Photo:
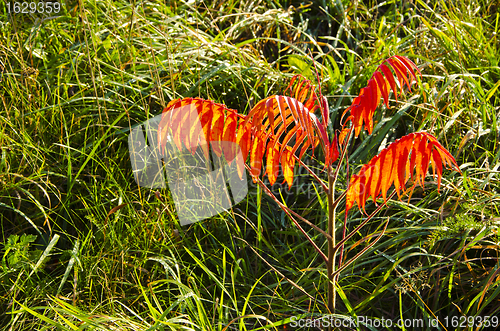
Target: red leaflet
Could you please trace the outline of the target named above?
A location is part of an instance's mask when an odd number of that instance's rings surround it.
[[[389,108],[389,103],[388,105],[389,98],[388,96],[389,92],[388,88],[388,84],[384,79],[382,75],[379,71],[376,71],[373,75],[373,77],[377,83],[377,85],[384,99],[384,103],[385,103],[387,108]]]
[[[167,106],[163,112],[161,120],[159,124],[158,133],[158,140],[160,147],[161,153],[163,153],[169,137],[171,137],[170,133],[170,124],[172,121],[172,112],[166,110],[172,109],[176,105],[181,103],[180,99],[170,101]]]
[[[237,121],[237,117],[235,112],[227,110],[227,112],[222,139],[223,142],[222,147],[226,161],[230,164],[235,157],[237,152],[236,145]]]
[[[268,150],[266,158],[267,158],[266,170],[266,174],[268,175],[269,180],[272,186],[276,181],[277,177],[279,173],[279,160],[280,162],[279,153],[279,149],[278,145],[273,144],[271,140],[268,145]]]
[[[403,89],[403,81],[407,86],[410,91],[411,91],[411,85],[409,79],[408,81],[407,68],[403,64],[394,58],[389,58],[391,59],[385,60],[389,63],[390,63],[398,78],[400,84],[400,88]]]
[[[201,122],[202,121],[198,120],[199,115],[203,110],[203,105],[202,100],[197,100],[197,102],[190,105],[189,114],[189,123],[185,123],[186,129],[189,133],[187,137],[187,146],[191,151],[193,155],[195,154],[197,147],[201,142],[205,140],[205,137],[201,138],[202,128]],[[206,143],[202,143],[202,145],[206,145]],[[197,104],[199,105],[197,108]]]
[[[202,147],[205,153],[208,153],[206,142],[213,141],[220,142],[224,141],[231,142],[237,142],[237,118],[242,116],[222,105],[210,101],[197,98],[186,98],[184,99],[171,101],[163,111],[162,118],[159,125],[158,136],[158,142],[163,152],[166,145],[170,131],[175,144],[181,150],[182,144],[194,154],[198,146]],[[212,146],[215,153],[220,157],[224,147],[224,153],[229,163],[233,160],[236,152],[235,148],[230,148],[231,144],[223,144],[217,143]],[[248,148],[241,148],[248,153]]]
[[[258,136],[265,141],[269,140],[268,148],[275,149],[277,145],[279,148],[279,155],[274,157],[281,159],[286,182],[290,185],[293,181],[293,166],[289,166],[295,163],[294,153],[302,145],[299,159],[305,152],[309,148],[314,149],[321,141],[327,162],[329,159],[330,145],[326,129],[313,113],[309,111],[300,101],[294,98],[286,96],[275,95],[267,98],[259,102],[249,113],[245,118],[245,122],[253,125],[254,131],[251,136],[252,141],[252,154],[256,145],[256,137]],[[305,83],[301,82],[296,90],[299,98],[304,99],[306,92],[310,93],[310,90]],[[267,153],[255,150],[256,154],[253,156],[254,164],[252,167],[264,164],[260,159],[260,164],[257,159],[266,156]],[[288,145],[292,140],[295,136],[295,143],[292,147]],[[268,161],[265,163],[267,167],[273,164]],[[268,175],[272,170],[266,169]],[[273,116],[272,124],[269,116]],[[267,145],[262,144],[262,148]],[[257,173],[256,169],[253,173]],[[258,172],[260,175],[260,168]]]
[[[236,143],[240,146],[242,154],[243,160],[246,161],[249,152],[251,147],[251,139],[250,139],[252,127],[250,123],[244,123],[246,122],[242,119],[239,124],[236,141]]]
[[[381,64],[379,67],[379,68],[382,72],[389,83],[389,85],[390,85],[396,100],[397,101],[398,92],[396,83],[393,76],[391,71],[390,70],[385,64]]]
[[[209,151],[209,147],[207,143],[208,139],[210,139],[210,135],[212,119],[212,108],[213,103],[211,104],[204,102],[202,104],[203,109],[199,115],[199,120],[202,127],[203,135],[200,134],[200,139],[199,144],[203,149],[205,155],[208,159]]]
[[[337,135],[335,132],[335,135],[330,147],[330,153],[331,163],[335,162],[338,158],[339,157],[338,142]]]
[[[281,163],[285,180],[288,184],[289,188],[290,189],[292,185],[294,176],[294,171],[295,159],[288,146],[283,153],[281,157]]]
[[[382,150],[378,157],[379,164],[375,165],[381,167],[380,182],[380,189],[385,203],[386,199],[387,192],[392,182],[391,180],[393,171],[394,157],[395,149],[387,149]]]
[[[184,107],[178,107],[180,108],[176,108],[171,116],[171,120],[170,124],[172,128],[172,133],[174,142],[179,149],[180,150],[182,150],[181,136],[180,131],[181,133],[181,124],[182,114],[180,110]],[[182,100],[181,104],[186,102],[190,102],[192,100]]]
[[[348,132],[349,132],[350,128],[346,127],[344,127],[339,135],[339,141],[340,145],[343,145],[344,143],[344,141],[347,136]]]
[[[255,138],[252,144],[250,155],[250,168],[251,168],[250,172],[253,177],[257,177],[261,174],[262,160],[264,153],[265,146],[266,144],[264,134],[260,132]],[[253,178],[254,182],[257,181]]]
[[[210,135],[210,141],[215,141],[219,142],[222,141],[223,132],[224,128],[224,113],[223,111],[225,107],[222,105],[213,103],[212,110],[213,114],[212,117],[212,121]],[[215,154],[219,157],[222,155],[222,149],[220,144],[215,144],[212,146]]]
[[[350,110],[352,118],[351,118],[355,131],[355,136],[358,137],[364,122],[365,128],[371,135],[373,128],[373,116],[382,96],[387,107],[389,107],[388,101],[389,95],[389,85],[397,99],[398,94],[402,93],[404,83],[410,89],[412,81],[416,79],[415,68],[420,75],[420,71],[414,63],[405,57],[399,56],[394,56],[384,61],[377,69],[368,83],[366,87],[361,89],[358,96],[354,99],[350,107],[345,110],[343,116]],[[390,65],[399,82],[399,91],[393,74],[389,68]]]
[[[460,173],[457,163],[451,154],[439,143],[435,137],[425,132],[410,134],[395,141],[382,151],[369,162],[361,168],[358,174],[353,175],[351,178],[346,198],[346,212],[352,208],[355,201],[363,210],[369,195],[374,201],[381,193],[385,203],[388,189],[393,183],[399,196],[401,190],[405,193],[405,185],[410,176],[409,171],[415,181],[413,187],[419,183],[422,187],[430,162],[437,176],[438,190],[440,189],[443,162]],[[415,176],[412,175],[415,170]]]

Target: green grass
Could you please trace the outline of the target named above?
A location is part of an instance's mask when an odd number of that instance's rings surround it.
[[[340,275],[339,315],[397,319],[498,315],[500,311],[499,243],[500,157],[498,122],[500,95],[500,18],[498,1],[469,0],[453,5],[447,1],[379,2],[316,1],[312,3],[267,1],[78,1],[66,0],[58,17],[41,21],[39,16],[21,15],[7,16],[5,4],[0,4],[0,220],[2,245],[0,275],[0,328],[8,330],[248,330],[260,328],[280,331],[295,316],[320,316],[325,313],[326,268],[314,250],[275,203],[250,184],[248,197],[228,212],[188,226],[180,227],[169,191],[140,188],[134,181],[126,144],[131,127],[159,114],[170,100],[181,97],[209,98],[245,113],[263,97],[281,92],[294,74],[301,73],[315,81],[310,50],[322,79],[322,90],[329,100],[333,129],[338,129],[339,117],[382,59],[394,54],[405,55],[422,67],[422,84],[411,97],[394,102],[391,109],[380,107],[375,116],[376,128],[370,137],[365,133],[350,155],[351,174],[390,142],[410,132],[425,130],[435,135],[456,158],[464,175],[446,171],[440,193],[430,176],[424,190],[417,189],[410,202],[393,201],[360,233],[346,244],[347,258],[362,250],[389,217],[388,232],[364,256]],[[305,188],[282,197],[288,205],[322,228],[326,228],[325,196],[316,194],[306,175],[295,180]],[[347,224],[351,230],[365,215],[352,211]],[[307,232],[326,251],[326,241],[312,229]]]

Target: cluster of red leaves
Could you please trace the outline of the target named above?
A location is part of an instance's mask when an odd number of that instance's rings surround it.
[[[388,190],[393,183],[400,199],[401,197],[401,189],[404,193],[407,181],[411,177],[414,181],[410,194],[418,183],[424,187],[424,178],[426,175],[430,163],[432,166],[433,174],[437,176],[438,190],[440,189],[443,165],[449,168],[453,168],[460,172],[458,165],[452,155],[439,143],[435,137],[426,132],[412,133],[397,140],[383,150],[368,163],[363,166],[358,174],[352,176],[350,182],[346,198],[346,214],[355,202],[364,210],[367,199],[371,196],[374,202],[381,193],[385,203]]]
[[[373,129],[373,115],[382,97],[386,105],[389,109],[389,93],[391,88],[397,101],[398,94],[403,93],[404,83],[411,90],[412,79],[416,81],[415,68],[420,75],[421,73],[417,66],[411,61],[405,57],[395,55],[385,60],[376,70],[368,82],[367,86],[361,89],[358,95],[350,106],[344,111],[344,115],[350,111],[350,116],[345,121],[352,120],[354,127],[356,137],[358,137],[364,122],[366,129],[370,135]],[[396,81],[390,67],[394,71],[397,77],[399,85],[399,93]]]
[[[164,110],[158,132],[158,141],[163,152],[169,134],[178,148],[182,150],[182,144],[194,154],[198,146],[202,146],[207,156],[210,143],[219,158],[223,152],[226,159],[230,163],[238,153],[231,147],[235,144],[220,144],[216,142],[233,142],[240,146],[244,163],[250,153],[250,173],[255,180],[260,175],[264,157],[266,158],[265,171],[271,184],[274,184],[279,174],[279,164],[281,166],[285,180],[290,188],[293,182],[295,164],[309,148],[314,149],[320,142],[326,156],[326,162],[335,162],[329,155],[338,153],[335,145],[332,149],[325,126],[314,114],[314,110],[321,109],[323,121],[328,121],[328,112],[326,100],[318,98],[310,81],[300,76],[294,76],[286,90],[290,96],[282,95],[274,95],[262,100],[250,110],[249,115],[242,115],[233,110],[212,101],[195,98],[178,99],[170,102]],[[244,169],[237,168],[241,177]],[[295,153],[301,148],[298,157]]]
[[[266,98],[255,105],[246,116],[213,101],[196,98],[179,99],[170,102],[165,109],[158,129],[158,141],[163,151],[170,135],[179,150],[183,145],[194,154],[199,145],[208,156],[209,144],[219,157],[223,154],[230,164],[238,154],[235,145],[240,147],[242,159],[238,164],[238,171],[241,177],[244,171],[242,166],[250,156],[250,173],[255,182],[260,175],[263,166],[272,186],[276,181],[281,167],[284,178],[290,189],[293,182],[295,164],[301,160],[305,152],[309,149],[314,150],[320,144],[325,156],[325,168],[335,162],[339,155],[337,135],[330,141],[326,129],[329,119],[329,112],[326,98],[317,96],[314,85],[308,80],[300,75],[293,77],[284,95],[274,95]],[[394,142],[362,168],[360,172],[352,177],[347,195],[346,212],[356,203],[364,209],[367,199],[371,196],[374,201],[380,195],[386,200],[387,191],[393,183],[400,198],[409,178],[415,179],[412,189],[418,184],[422,185],[430,163],[440,186],[443,165],[460,171],[454,158],[433,136],[427,133],[413,133]],[[402,93],[405,83],[409,90],[419,70],[413,62],[403,56],[393,56],[381,64],[344,114],[350,111],[350,115],[345,122],[351,121],[352,127],[345,126],[338,139],[342,145],[350,129],[358,136],[364,124],[370,135],[373,129],[373,115],[382,97],[387,107],[391,88],[396,98]],[[314,113],[318,108],[321,112],[321,121]]]
[[[378,196],[382,195],[385,203],[388,190],[393,183],[400,199],[401,191],[405,192],[406,183],[410,177],[414,180],[410,195],[417,184],[424,185],[424,181],[429,165],[432,164],[433,174],[437,175],[438,189],[441,183],[443,165],[460,171],[454,158],[433,136],[424,132],[410,134],[395,141],[361,168],[360,172],[351,177],[346,199],[346,212],[353,207],[354,201],[364,210],[367,199],[371,196],[374,202]],[[345,122],[352,122],[351,129],[345,125],[340,135],[341,145],[349,131],[354,129],[355,137],[358,137],[363,125],[370,135],[373,129],[373,115],[382,98],[386,106],[389,107],[389,95],[391,88],[396,99],[402,94],[405,84],[411,92],[411,85],[416,79],[416,71],[421,75],[420,71],[416,65],[406,57],[396,55],[384,61],[377,69],[368,82],[367,86],[361,90],[351,105],[344,111],[344,115],[350,111],[350,115]]]
[[[190,150],[194,154],[199,145],[203,148],[207,148],[206,144],[210,141],[225,141],[236,142],[236,128],[239,115],[235,110],[229,109],[223,105],[198,98],[186,98],[171,101],[164,110],[161,119],[158,130],[158,139],[162,152],[168,140],[168,135],[172,138],[177,147],[181,150],[183,145]],[[220,157],[222,154],[222,145],[214,146],[214,152]],[[235,158],[231,151],[226,151],[226,158],[231,161]]]

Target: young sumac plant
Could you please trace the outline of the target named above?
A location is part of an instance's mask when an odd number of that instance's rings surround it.
[[[326,263],[328,278],[328,308],[332,314],[335,310],[336,288],[339,274],[379,240],[385,231],[388,224],[371,243],[350,260],[344,262],[342,257],[344,244],[379,211],[396,193],[401,200],[402,194],[411,193],[417,184],[422,186],[430,164],[440,189],[443,166],[461,172],[452,155],[428,132],[412,133],[397,140],[384,149],[350,178],[348,189],[335,197],[336,183],[341,166],[348,163],[348,147],[359,135],[363,127],[370,135],[373,130],[373,115],[381,100],[389,107],[389,97],[391,90],[396,100],[407,86],[409,92],[421,71],[406,57],[396,55],[387,59],[380,64],[368,82],[344,113],[341,133],[328,137],[329,110],[327,100],[310,81],[299,75],[293,77],[283,95],[273,95],[259,101],[246,116],[213,101],[196,98],[188,98],[171,101],[164,110],[158,131],[159,148],[165,148],[166,140],[171,138],[180,150],[183,144],[194,153],[199,145],[207,156],[210,143],[219,157],[223,153],[228,163],[241,156],[244,162],[239,162],[238,174],[243,177],[244,171],[241,165],[247,168],[253,180],[281,207]],[[285,206],[264,184],[263,177],[267,175],[271,186],[275,183],[281,171],[289,188],[293,185],[295,164],[306,169],[320,185],[328,197],[328,227],[325,231]],[[375,202],[380,196],[384,203],[380,203],[373,213],[347,234],[345,230],[348,211],[356,204],[364,210],[369,196]],[[319,145],[324,155],[324,169],[329,180],[323,182],[302,160],[308,150],[314,151]],[[299,222],[305,223],[322,233],[328,241],[328,252],[323,252],[307,234]],[[335,224],[337,206],[345,199],[345,217],[341,240],[337,242]],[[407,191],[406,184],[411,177],[413,184]],[[192,126],[195,117],[202,125]],[[239,146],[241,153],[237,153],[232,146]],[[393,185],[395,191],[388,195],[389,190]],[[182,107],[183,111],[171,111]],[[220,144],[220,142],[232,142],[232,144]]]

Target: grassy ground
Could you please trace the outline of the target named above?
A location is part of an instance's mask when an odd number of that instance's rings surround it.
[[[380,230],[382,220],[391,219],[385,236],[340,277],[339,315],[391,319],[441,319],[440,329],[455,330],[452,318],[500,315],[499,233],[499,189],[500,145],[497,119],[500,108],[500,5],[498,1],[468,0],[453,4],[447,1],[370,1],[350,3],[346,1],[166,1],[65,1],[54,18],[25,14],[7,15],[6,3],[0,4],[0,99],[0,221],[2,246],[0,272],[0,327],[6,330],[130,330],[166,330],[285,329],[294,316],[319,316],[328,312],[324,305],[326,271],[320,259],[281,210],[250,183],[249,197],[226,213],[188,226],[180,227],[169,191],[139,188],[133,178],[127,146],[130,128],[156,115],[175,97],[206,97],[244,112],[263,97],[281,92],[295,72],[314,79],[309,50],[322,77],[322,91],[328,98],[334,124],[382,59],[395,54],[407,56],[418,64],[423,72],[422,84],[416,95],[397,101],[391,109],[381,107],[375,115],[377,129],[352,150],[351,169],[355,169],[375,155],[382,146],[408,133],[423,130],[433,133],[456,158],[464,176],[446,171],[441,192],[431,180],[407,202],[394,201],[361,233],[346,244],[349,257],[370,243],[365,235]],[[321,227],[327,227],[322,195],[317,195],[307,178],[299,179],[300,187],[283,195],[286,203]],[[364,215],[351,212],[348,225],[352,229]],[[308,233],[325,249],[325,240],[311,229]]]

